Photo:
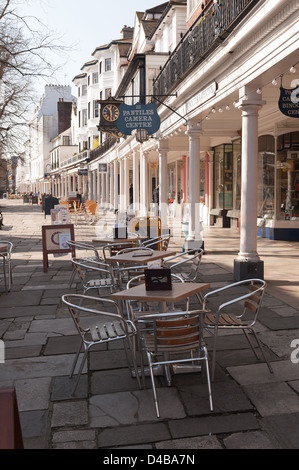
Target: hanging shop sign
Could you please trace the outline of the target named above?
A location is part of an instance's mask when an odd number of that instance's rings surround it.
[[[158,131],[160,127],[161,122],[157,111],[157,107],[154,103],[149,103],[145,105],[138,103],[134,105],[130,105],[122,104],[118,107],[119,115],[116,123],[119,131],[125,135],[131,135],[133,130],[146,130],[150,136],[151,135]]]
[[[86,169],[78,169],[78,176],[87,176],[88,174],[88,170]]]
[[[119,130],[116,123],[120,113],[119,110],[119,106],[124,102],[116,99],[112,97],[108,97],[110,98],[106,100],[100,100],[98,101],[101,107],[100,110],[100,121],[97,127],[100,132],[109,133],[116,137],[121,137],[123,136]]]
[[[99,163],[98,168],[98,172],[101,173],[108,173],[108,164],[106,163]]]
[[[282,87],[280,89],[280,94],[279,103],[278,103],[280,111],[285,115],[289,117],[295,118],[299,118],[299,87],[292,89],[286,89]]]

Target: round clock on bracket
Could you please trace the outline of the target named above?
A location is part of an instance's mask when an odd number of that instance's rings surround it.
[[[105,105],[102,111],[102,114],[105,120],[109,122],[113,122],[117,120],[119,116],[119,111],[118,107],[112,104],[109,104]]]

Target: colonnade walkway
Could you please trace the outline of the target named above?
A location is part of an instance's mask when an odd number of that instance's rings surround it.
[[[129,375],[121,344],[90,352],[88,372],[82,375],[75,398],[71,394],[72,381],[68,377],[78,340],[72,321],[61,301],[62,294],[81,291],[80,284],[75,282],[69,289],[71,270],[70,254],[54,259],[50,254],[48,273],[43,272],[41,230],[42,225],[50,224],[50,217],[44,218],[40,206],[25,205],[19,200],[2,200],[0,206],[4,219],[4,226],[0,232],[0,239],[13,241],[13,281],[11,292],[4,293],[3,279],[0,284],[0,336],[5,346],[5,362],[0,364],[0,388],[13,385],[16,389],[24,446],[28,449],[138,449],[157,450],[170,449],[290,449],[299,447],[299,365],[291,343],[299,337],[299,281],[298,272],[299,242],[280,242],[258,239],[258,251],[265,264],[265,279],[268,284],[257,329],[275,373],[270,374],[266,364],[256,360],[242,334],[232,334],[219,338],[216,371],[213,389],[214,412],[210,414],[206,387],[197,374],[179,374],[174,376],[171,388],[160,382],[159,395],[161,418],[156,418],[150,382],[146,390],[139,390],[136,380]],[[212,289],[233,281],[233,261],[238,252],[239,234],[235,229],[204,228],[205,253],[200,270],[199,280],[210,283]],[[74,227],[76,240],[90,241],[101,227],[82,222]],[[181,250],[183,238],[172,238],[169,248]],[[207,337],[209,349],[213,345]]]

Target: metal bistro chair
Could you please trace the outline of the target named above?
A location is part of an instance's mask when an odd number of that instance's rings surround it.
[[[93,244],[92,244],[85,242],[79,242],[72,240],[68,240],[67,243],[69,247],[74,249],[76,250],[80,250],[89,251],[93,253],[89,256],[84,256],[80,257],[80,259],[93,260],[93,261],[104,262],[104,261],[103,257],[99,255],[98,251]],[[69,285],[71,288],[72,283],[77,272],[77,271],[74,266],[73,268]]]
[[[117,276],[119,288],[123,289],[126,284],[134,277],[144,274],[144,269],[148,268],[148,264],[142,265],[127,265],[118,263],[115,268],[115,276]],[[121,254],[134,252],[137,258],[140,255],[153,252],[152,248],[142,247],[134,247],[132,248],[125,248],[116,253],[121,256]]]
[[[105,262],[107,262],[107,258],[114,256],[121,250],[127,248],[133,248],[136,243],[136,242],[131,241],[133,242],[125,242],[113,243],[105,245],[102,249]]]
[[[72,392],[74,394],[78,384],[89,350],[94,346],[100,344],[118,340],[123,340],[128,365],[130,368],[132,361],[137,380],[140,388],[141,388],[140,380],[137,369],[136,361],[133,352],[131,342],[131,338],[135,336],[137,332],[135,325],[129,320],[123,318],[116,303],[108,299],[101,299],[84,295],[72,294],[62,296],[62,301],[67,305],[72,318],[81,340],[70,373],[70,377],[72,377],[79,357],[82,346],[84,347],[84,353]],[[110,313],[112,309],[116,313]]]
[[[204,300],[203,307],[207,312],[204,319],[204,327],[209,331],[213,330],[214,338],[212,365],[212,380],[214,380],[216,357],[218,329],[228,330],[229,329],[241,329],[245,335],[254,354],[258,360],[259,358],[248,333],[254,334],[257,344],[268,367],[270,372],[273,373],[273,370],[265,355],[260,341],[255,331],[254,327],[257,321],[266,285],[265,281],[258,279],[249,279],[234,283],[210,292],[204,295]],[[236,295],[236,287],[248,286],[248,292]],[[237,304],[241,304],[241,310],[240,314],[232,313],[232,308],[237,307]],[[215,304],[210,306],[210,302],[217,302],[217,296],[220,297],[218,304],[221,303],[218,307]],[[226,296],[225,303],[221,301],[221,293]],[[228,296],[231,290],[230,300]],[[216,296],[213,300],[210,297]]]
[[[13,247],[13,246],[12,242],[4,240],[0,240],[0,256],[2,257],[3,261],[3,272],[5,291],[6,293],[10,291],[11,286],[12,282],[11,255]],[[7,268],[7,274],[6,271],[6,266]],[[1,244],[3,244],[2,248]]]
[[[197,279],[201,263],[204,250],[199,248],[194,255],[194,250],[190,250],[178,254],[163,260],[163,267],[170,268],[173,273],[177,274],[186,282],[197,282]],[[197,298],[202,305],[203,303],[203,297],[201,293],[196,294]]]
[[[144,318],[140,317],[137,323],[138,335],[140,335],[143,346],[147,356],[157,417],[160,418],[160,413],[153,369],[156,366],[164,366],[169,387],[171,384],[171,375],[170,370],[171,365],[189,363],[204,362],[205,366],[208,389],[209,402],[211,413],[213,410],[213,406],[211,385],[209,372],[208,355],[206,347],[202,343],[202,335],[201,320],[200,316],[204,314],[202,310],[196,311],[174,312],[152,315],[148,315]],[[184,353],[189,353],[187,357],[176,357]],[[147,329],[144,329],[144,323],[145,319],[147,323]],[[139,322],[142,322],[142,329],[139,328]],[[144,382],[144,370],[142,366],[143,380]]]
[[[158,249],[161,251],[167,251],[170,240],[170,235],[162,235],[157,237],[149,239],[143,242],[143,246],[145,247],[149,247],[154,249]]]
[[[84,296],[89,290],[93,289],[97,289],[100,296],[102,296],[101,288],[109,289],[109,293],[106,295],[110,295],[112,292],[116,292],[116,285],[113,271],[111,268],[111,266],[104,263],[92,260],[73,258],[72,262],[79,276],[83,289]]]

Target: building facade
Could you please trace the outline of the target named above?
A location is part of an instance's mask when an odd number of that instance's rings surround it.
[[[202,243],[202,226],[215,224],[224,227],[240,227],[240,250],[238,261],[258,263],[259,257],[256,248],[257,234],[275,239],[299,240],[299,128],[297,100],[298,82],[299,6],[296,0],[237,0],[210,1],[186,0],[182,1],[169,1],[143,12],[136,12],[133,28],[124,27],[121,39],[95,49],[92,60],[84,64],[79,75],[74,78],[78,93],[78,105],[73,114],[71,133],[77,135],[78,155],[74,162],[54,170],[66,175],[70,170],[77,174],[79,167],[89,172],[84,181],[87,198],[96,200],[105,209],[134,210],[137,215],[160,214],[166,231],[169,215],[188,221],[187,238],[189,247]],[[160,130],[148,138],[143,138],[134,130],[130,136],[123,137],[101,133],[97,128],[101,109],[97,102],[111,95],[128,105],[154,103],[157,107],[161,123]],[[153,191],[159,187],[159,207],[153,198]],[[75,187],[82,185],[76,175]],[[133,200],[129,197],[133,185]]]

